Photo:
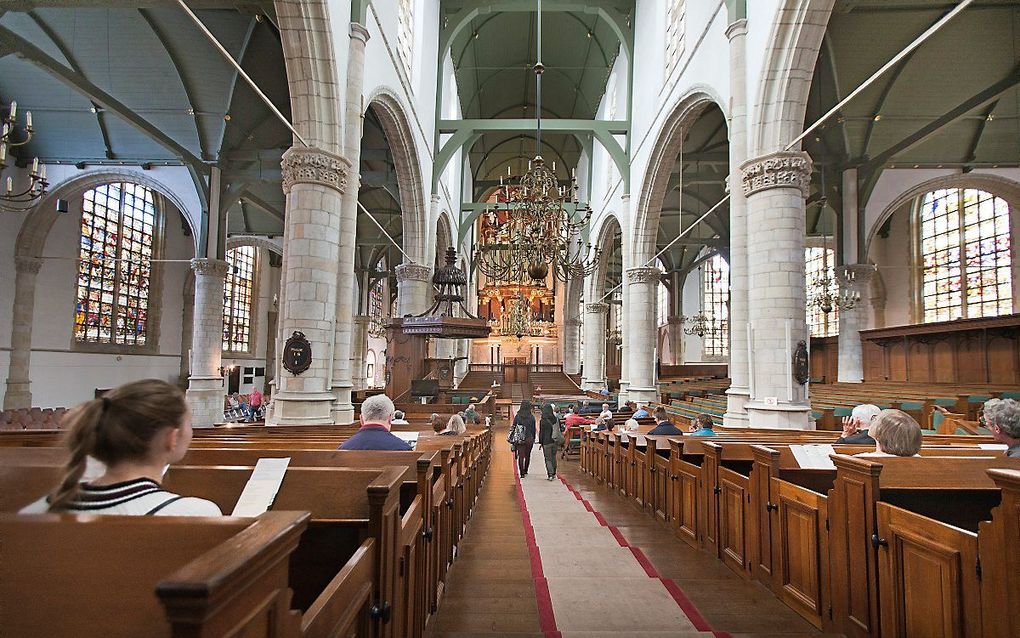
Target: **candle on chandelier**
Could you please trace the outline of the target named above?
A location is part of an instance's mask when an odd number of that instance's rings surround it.
[[[30,131],[31,131],[33,127],[32,120],[32,115],[31,111],[27,111],[26,114],[26,129]]]
[[[34,158],[33,161],[32,167],[31,174],[34,175],[38,174],[39,168],[39,162],[38,158]]]
[[[41,168],[40,176],[41,180],[45,181],[46,175],[46,167],[44,164]]]
[[[17,103],[16,101],[12,101],[10,105],[9,118],[10,121],[14,121],[15,117],[16,117]]]
[[[8,195],[9,194],[13,192],[13,181],[12,177],[8,177],[6,183],[6,187]]]

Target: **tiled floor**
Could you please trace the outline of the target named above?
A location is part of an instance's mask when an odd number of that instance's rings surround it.
[[[691,548],[675,538],[667,528],[579,471],[576,461],[561,463],[559,481],[546,482],[539,447],[533,455],[531,473],[517,485],[512,455],[497,433],[492,467],[451,573],[446,595],[428,631],[433,638],[468,636],[692,636],[705,635],[791,638],[821,635],[760,585],[740,579],[715,558]],[[606,525],[583,505],[579,497],[601,516]],[[537,550],[529,553],[529,532]],[[617,527],[617,538],[607,526]]]

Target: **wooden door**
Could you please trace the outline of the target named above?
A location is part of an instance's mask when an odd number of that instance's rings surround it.
[[[721,468],[719,472],[720,487],[719,504],[720,509],[718,534],[721,554],[723,562],[741,576],[749,577],[750,564],[747,558],[747,511],[746,504],[749,499],[749,491],[748,478],[726,468]]]
[[[700,546],[699,529],[699,513],[698,500],[700,468],[692,464],[680,461],[678,471],[678,484],[675,492],[677,496],[677,532],[681,539],[696,548]]]
[[[923,636],[934,638],[955,638],[982,636],[980,590],[981,584],[977,575],[978,535],[884,503],[878,503],[877,511],[879,555],[878,564],[881,629],[883,638]]]
[[[828,546],[826,526],[827,500],[825,496],[773,477],[771,493],[777,498],[776,518],[772,529],[773,537],[773,566],[776,575],[779,598],[818,629],[822,628],[823,616],[828,617],[829,592],[828,583]]]

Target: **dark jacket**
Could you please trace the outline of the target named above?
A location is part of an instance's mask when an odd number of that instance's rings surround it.
[[[532,413],[519,410],[514,419],[514,424],[519,424],[523,425],[525,434],[525,442],[530,441],[533,445],[536,438],[536,424],[534,416]]]
[[[538,441],[540,445],[553,444],[553,428],[559,428],[558,420],[554,417],[550,419],[545,416],[543,416],[540,421],[539,426]]]
[[[649,435],[681,435],[684,433],[672,423],[668,421],[661,421],[652,430],[647,433]]]
[[[363,427],[340,446],[339,450],[378,450],[411,451],[411,446],[388,431],[382,426],[370,425]]]
[[[1018,444],[1008,448],[1006,452],[1006,456],[1012,458],[1020,458],[1020,444]]]
[[[867,430],[859,431],[849,436],[840,437],[836,442],[836,444],[854,445],[876,445],[876,441],[869,435]]]

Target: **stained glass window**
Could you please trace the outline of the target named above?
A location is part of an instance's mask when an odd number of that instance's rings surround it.
[[[665,66],[665,73],[667,77],[673,72],[683,54],[685,45],[685,22],[686,0],[667,0]]]
[[[99,186],[86,192],[83,197],[78,280],[75,314],[75,338],[77,342],[137,346],[147,346],[149,311],[149,290],[157,213],[154,193],[145,187],[129,183],[114,183]]]
[[[398,32],[397,41],[399,56],[403,64],[405,72],[410,79],[411,74],[414,39],[414,5],[416,0],[399,0],[398,13]]]
[[[702,268],[702,309],[707,318],[710,329],[703,338],[703,353],[705,357],[724,357],[728,355],[729,267],[725,259],[720,255],[716,255],[706,261]]]
[[[827,313],[818,305],[813,302],[823,287],[827,288],[830,295],[834,298],[839,295],[839,285],[835,275],[835,252],[832,248],[816,247],[806,247],[805,252],[806,283],[808,292],[807,321],[811,336],[816,337],[838,336],[839,330],[839,320],[838,309],[835,305]]]
[[[369,294],[369,316],[374,319],[379,320],[383,319],[383,311],[384,305],[383,301],[384,291],[385,279],[378,279],[371,288]]]
[[[1010,209],[1006,201],[979,189],[952,189],[935,190],[923,197],[919,212],[920,234],[920,256],[923,268],[921,303],[924,323],[991,316],[1012,313]]]
[[[226,260],[229,266],[224,289],[223,338],[222,349],[226,352],[249,352],[251,348],[252,326],[255,307],[255,281],[257,249],[253,246],[243,246],[227,251]]]

